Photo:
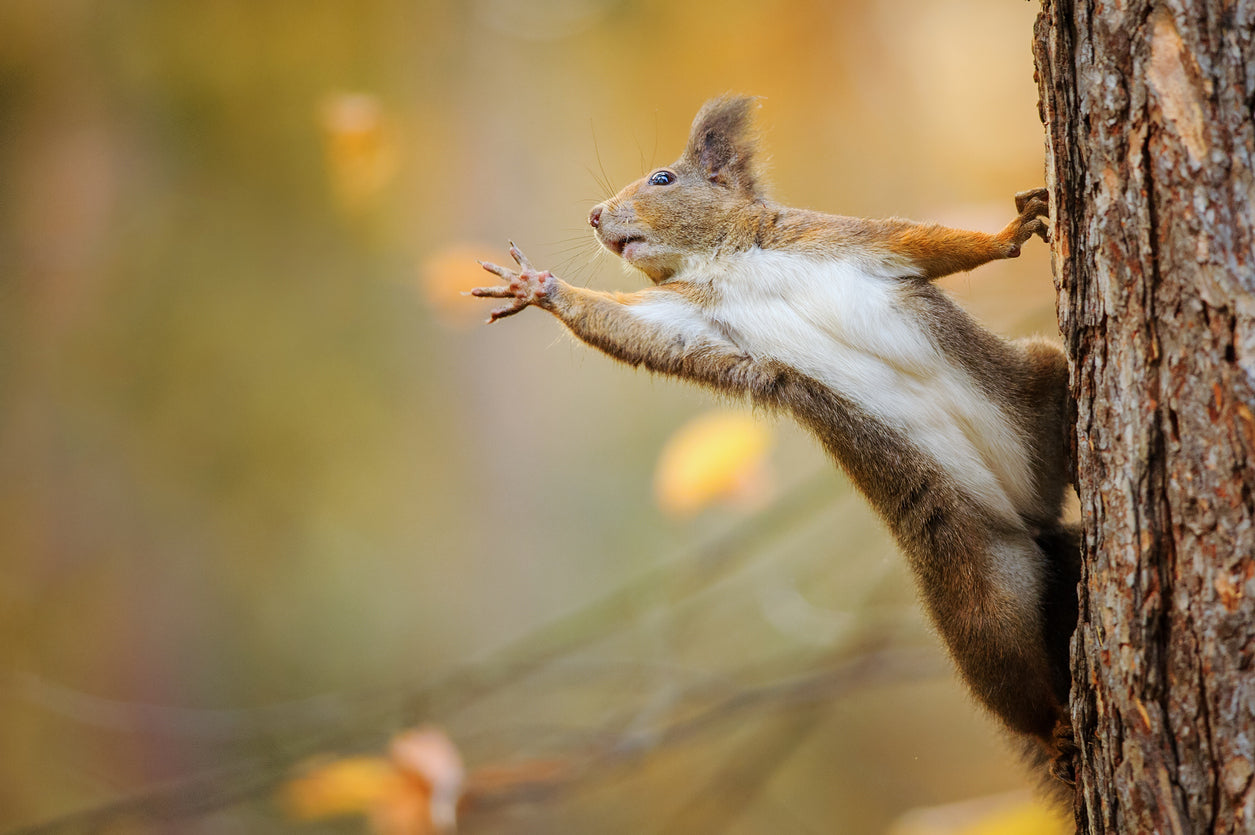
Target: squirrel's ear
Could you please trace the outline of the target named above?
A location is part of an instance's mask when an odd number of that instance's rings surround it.
[[[701,169],[712,182],[753,193],[757,187],[754,159],[757,143],[752,116],[758,100],[753,97],[728,95],[708,101],[695,117],[683,161]]]

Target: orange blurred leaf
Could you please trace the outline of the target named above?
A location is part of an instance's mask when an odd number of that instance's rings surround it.
[[[493,305],[481,299],[469,298],[461,294],[475,287],[499,283],[499,279],[483,270],[476,261],[500,261],[500,249],[469,243],[453,243],[426,258],[419,266],[420,286],[426,303],[446,325],[461,327],[484,322],[490,309]]]
[[[448,828],[437,828],[433,823],[429,797],[425,791],[420,790],[404,794],[374,807],[371,811],[369,819],[372,832],[376,835],[433,835],[453,831]]]
[[[714,501],[727,500],[748,504],[765,493],[767,481],[765,463],[772,436],[769,428],[750,414],[741,412],[710,412],[693,419],[674,434],[661,451],[655,475],[655,492],[658,503],[664,511],[680,516],[689,516]]]
[[[388,759],[376,757],[354,757],[334,760],[309,767],[304,773],[288,781],[282,788],[281,799],[285,813],[292,820],[311,821],[352,814],[367,815],[372,831],[378,835],[433,835],[455,831],[457,805],[462,796],[465,782],[465,771],[459,751],[446,734],[434,727],[423,727],[398,734],[391,742]]]
[[[351,814],[364,814],[379,804],[404,796],[408,789],[404,776],[385,758],[356,757],[331,761],[289,781],[283,789],[282,799],[285,812],[293,819],[306,821]]]
[[[358,211],[370,205],[394,178],[398,167],[397,144],[392,127],[378,98],[370,94],[341,92],[328,95],[321,105],[321,122],[325,138],[328,175],[334,192],[342,208],[351,211]]]

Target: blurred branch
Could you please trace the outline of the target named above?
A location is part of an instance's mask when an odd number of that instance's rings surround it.
[[[814,728],[826,715],[819,705],[813,704],[784,716],[778,723],[759,730],[692,792],[688,801],[662,828],[665,832],[723,832],[744,814],[772,777],[810,735]],[[790,832],[799,832],[798,821],[791,821]]]
[[[422,721],[439,720],[443,708],[463,708],[578,650],[623,630],[653,589],[666,585],[669,605],[677,605],[737,571],[774,539],[825,510],[846,487],[827,471],[799,486],[768,509],[685,557],[651,569],[607,595],[439,678],[407,688],[332,695],[245,711],[192,711],[101,700],[31,677],[18,677],[12,682],[23,696],[81,722],[120,729],[266,739],[272,753],[181,780],[142,794],[18,831],[26,833],[94,832],[126,819],[172,820],[203,815],[265,794],[282,782],[294,764],[322,751],[361,747],[363,739]],[[582,781],[666,747],[676,745],[729,719],[755,710],[818,703],[859,685],[917,678],[937,671],[933,652],[884,648],[897,618],[885,618],[876,625],[880,638],[864,636],[860,649],[847,646],[814,673],[758,685],[724,684],[715,697],[708,682],[681,693],[680,702],[691,705],[687,712],[662,725],[614,734],[596,732],[597,739],[551,761],[540,780],[532,766],[512,778],[510,768],[482,771],[480,787],[470,795],[475,808],[489,808],[556,791],[578,779]],[[323,728],[330,724],[335,730],[286,741],[278,737],[310,725]]]
[[[580,649],[621,631],[655,588],[673,589],[668,602],[675,606],[743,567],[753,555],[782,533],[792,530],[825,508],[845,490],[843,483],[826,471],[796,487],[768,509],[742,523],[702,548],[649,570],[606,595],[444,675],[406,686],[327,694],[254,708],[222,710],[180,708],[106,699],[69,688],[30,673],[18,672],[6,676],[5,690],[59,715],[89,726],[134,733],[180,734],[228,740],[326,728],[329,722],[373,711],[390,715],[385,724],[394,727],[439,713],[444,704],[462,707]],[[359,726],[319,738],[318,745],[326,748],[344,735],[363,731]]]
[[[787,723],[792,732],[773,738],[770,746],[755,746],[755,754],[744,764],[736,767],[738,784],[761,783],[801,739],[805,729],[822,717],[822,705],[858,689],[917,680],[937,675],[944,669],[940,655],[930,648],[904,648],[887,645],[884,639],[872,636],[839,652],[815,672],[755,685],[728,687],[723,697],[712,699],[707,685],[681,694],[674,715],[650,728],[638,728],[628,719],[606,725],[629,728],[621,732],[601,731],[587,735],[584,742],[573,741],[571,750],[547,758],[483,766],[470,774],[462,804],[468,813],[489,813],[517,804],[553,798],[563,792],[604,779],[651,756],[686,743],[742,717],[791,710],[802,711]],[[256,799],[287,778],[287,769],[267,760],[243,768],[206,775],[37,826],[14,830],[14,834],[97,832],[125,820],[172,821],[207,814],[238,802]],[[683,819],[701,813],[697,802],[693,811],[680,813]]]
[[[33,673],[15,672],[4,676],[9,691],[55,714],[83,725],[117,732],[193,736],[212,739],[230,739],[303,730],[345,715],[352,710],[354,697],[349,694],[326,694],[303,699],[274,703],[254,708],[218,709],[185,708],[104,698],[64,686]]]
[[[546,799],[574,784],[605,778],[620,768],[694,740],[701,735],[746,715],[760,715],[800,708],[808,715],[830,701],[862,688],[914,681],[934,677],[945,671],[942,656],[931,648],[904,648],[888,646],[873,637],[856,649],[846,648],[815,672],[753,686],[738,687],[719,699],[681,697],[680,701],[699,704],[651,728],[622,732],[588,745],[584,751],[546,759],[538,777],[528,778],[527,763],[489,769],[484,772],[494,775],[503,770],[521,775],[514,781],[497,779],[478,784],[474,771],[470,778],[465,802],[470,809],[482,810],[508,804]]]
[[[409,707],[413,718],[429,715],[440,702],[453,699],[462,705],[526,675],[559,657],[605,638],[628,623],[639,608],[639,600],[650,598],[650,592],[662,586],[672,589],[669,602],[674,606],[744,566],[751,557],[780,534],[791,530],[829,506],[836,497],[847,490],[844,482],[825,471],[799,485],[775,504],[691,554],[656,567],[631,580],[610,593],[499,648],[484,663],[469,665],[413,693]]]

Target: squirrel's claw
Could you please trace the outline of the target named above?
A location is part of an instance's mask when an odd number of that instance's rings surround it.
[[[1050,230],[1044,218],[1040,217],[1036,217],[1024,223],[1021,228],[1025,240],[1034,235],[1036,235],[1046,242],[1050,242]]]
[[[500,307],[492,310],[489,317],[486,321],[487,324],[491,324],[500,319],[511,316],[520,312],[530,305],[526,302],[521,300],[517,300],[513,304]]]
[[[1020,192],[1015,195],[1015,203],[1017,212],[1024,213],[1026,208],[1031,201],[1035,200],[1039,200],[1048,205],[1048,191],[1046,187],[1041,187]]]
[[[1041,237],[1044,241],[1049,242],[1050,236],[1048,221],[1049,214],[1048,193],[1045,187],[1017,193],[1015,200],[1019,215],[1001,234],[1008,243],[1007,257],[1017,257],[1020,252],[1020,245],[1034,235]]]
[[[504,279],[510,280],[518,275],[513,271],[490,262],[480,261],[476,261],[483,269]]]
[[[518,265],[525,270],[533,270],[532,266],[524,254],[513,241],[508,241],[509,252]]]
[[[516,294],[510,286],[502,286],[497,286],[472,288],[469,292],[469,295],[477,297],[492,298],[514,298]]]

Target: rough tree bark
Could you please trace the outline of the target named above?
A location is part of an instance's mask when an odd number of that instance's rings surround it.
[[[1086,535],[1080,623],[1073,644],[1072,714],[1079,748],[1077,818],[1080,831],[1140,833],[1255,832],[1255,499],[1255,171],[1255,3],[1250,0],[1044,0],[1034,39],[1043,120],[1047,128],[1047,176],[1055,225],[1053,248],[1061,328],[1071,364],[1078,484]]]

